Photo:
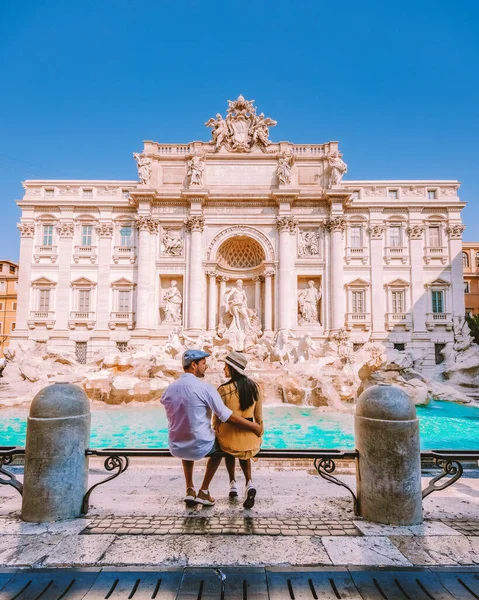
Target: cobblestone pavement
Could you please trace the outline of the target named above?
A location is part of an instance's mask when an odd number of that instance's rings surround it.
[[[200,517],[196,516],[184,517],[143,518],[133,517],[120,518],[113,516],[107,517],[98,517],[91,520],[81,534],[150,535],[185,534],[196,535],[241,535],[326,536],[330,535],[339,536],[353,536],[362,535],[352,520],[325,520],[317,518],[289,519],[284,518],[220,517]]]

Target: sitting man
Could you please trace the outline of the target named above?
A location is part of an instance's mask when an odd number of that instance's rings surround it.
[[[186,485],[186,494],[184,500],[187,505],[197,503],[212,507],[215,503],[209,492],[209,485],[221,461],[221,457],[218,453],[219,449],[211,422],[213,413],[222,422],[232,423],[246,430],[254,432],[259,438],[263,432],[261,426],[233,413],[223,402],[217,390],[203,380],[207,368],[206,359],[210,354],[200,350],[190,349],[183,354],[182,361],[184,374],[166,389],[160,401],[165,406],[169,427],[169,448],[172,455],[182,459],[183,468]],[[202,485],[197,496],[194,488],[193,477],[194,461],[205,457],[209,457]]]

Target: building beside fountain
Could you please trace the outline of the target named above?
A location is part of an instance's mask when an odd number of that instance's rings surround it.
[[[464,285],[462,271],[462,203],[457,195],[459,181],[362,181],[342,179],[347,170],[336,141],[317,145],[269,141],[270,129],[277,123],[256,110],[252,103],[241,96],[229,104],[225,117],[219,114],[205,124],[212,129],[212,141],[169,145],[146,140],[142,153],[135,153],[140,181],[31,180],[24,182],[25,196],[19,201],[21,242],[16,327],[11,344],[31,338],[62,351],[75,351],[80,362],[95,349],[160,342],[183,335],[189,338],[213,336],[227,340],[238,349],[246,349],[261,337],[304,338],[307,333],[318,347],[344,328],[355,346],[371,340],[427,353],[425,364],[433,365],[440,345],[453,341],[455,323],[464,315]]]

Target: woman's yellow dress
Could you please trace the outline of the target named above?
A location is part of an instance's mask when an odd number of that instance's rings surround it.
[[[252,432],[244,430],[236,425],[226,422],[222,422],[214,415],[213,424],[221,450],[238,458],[244,460],[254,457],[258,453],[263,439]],[[240,407],[239,396],[234,383],[226,383],[217,389],[227,407],[231,409],[235,415],[251,420],[263,426],[262,405],[262,395],[260,389],[258,400],[250,407],[243,412]]]

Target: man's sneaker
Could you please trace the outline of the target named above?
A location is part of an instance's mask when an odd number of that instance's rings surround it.
[[[206,491],[200,490],[196,498],[196,502],[199,504],[203,504],[205,506],[213,506],[215,503],[215,499],[210,495],[209,491]]]
[[[255,503],[256,489],[254,485],[251,481],[249,481],[246,486],[245,491],[245,498],[243,503],[243,507],[247,509],[249,509],[253,507]]]
[[[229,497],[232,498],[237,497],[238,495],[238,489],[235,480],[234,480],[230,482],[230,486]]]
[[[187,488],[186,493],[184,500],[185,504],[189,505],[196,504],[197,500],[196,491],[192,488]]]

